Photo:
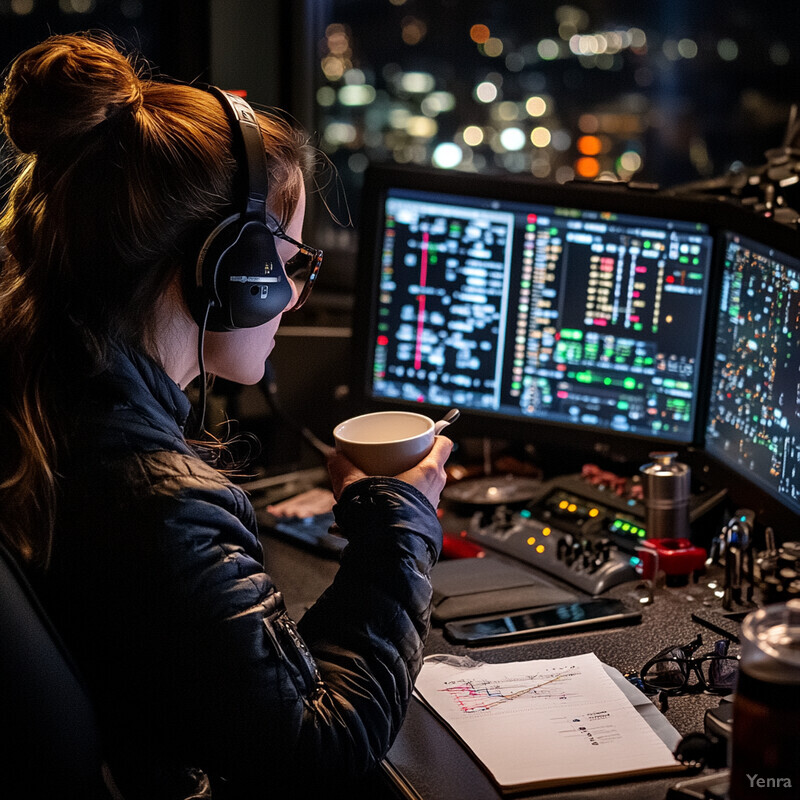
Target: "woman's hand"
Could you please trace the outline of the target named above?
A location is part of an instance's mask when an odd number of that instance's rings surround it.
[[[367,477],[365,473],[357,467],[339,451],[336,451],[327,457],[327,466],[331,481],[331,486],[335,499],[338,500],[344,490],[349,484]]]
[[[447,437],[440,435],[434,438],[434,445],[429,454],[414,467],[396,476],[399,479],[411,484],[426,496],[434,508],[438,507],[441,492],[445,486],[446,480],[445,464],[453,448],[453,442]]]
[[[453,441],[442,435],[435,437],[433,447],[429,454],[412,468],[394,477],[412,485],[426,496],[434,508],[438,506],[440,495],[446,481],[445,464],[453,448]],[[355,466],[341,453],[337,451],[327,459],[333,494],[337,500],[349,484],[367,477],[366,473]]]

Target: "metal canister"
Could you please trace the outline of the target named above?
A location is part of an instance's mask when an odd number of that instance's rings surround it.
[[[677,461],[677,452],[650,452],[649,457],[654,461],[641,467],[646,514],[645,527],[647,538],[689,538],[690,532],[689,523],[690,467]]]

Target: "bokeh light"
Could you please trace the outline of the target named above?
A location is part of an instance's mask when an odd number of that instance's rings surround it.
[[[29,15],[34,9],[34,0],[11,0],[10,7],[11,13],[21,16]]]
[[[715,80],[748,81],[741,75],[774,72],[774,85],[794,80],[795,42],[788,34],[759,28],[758,37],[748,37],[744,14],[732,24],[713,21],[706,29],[692,21],[697,14],[687,9],[685,24],[667,24],[662,16],[648,12],[612,14],[593,6],[584,10],[566,0],[536,14],[536,22],[504,15],[508,0],[460,20],[453,14],[455,25],[442,25],[444,4],[413,3],[406,0],[389,0],[396,10],[385,13],[381,24],[360,18],[356,8],[367,8],[366,0],[351,5],[340,0],[330,6],[342,19],[328,24],[316,45],[318,86],[315,91],[321,146],[337,165],[358,174],[373,159],[433,164],[448,169],[521,172],[560,182],[575,179],[615,181],[660,179],[647,173],[669,167],[669,180],[691,180],[734,168],[736,157],[721,162],[708,135],[710,109],[697,107],[701,93],[691,75],[713,75]],[[777,127],[787,114],[786,105],[753,81],[735,97],[740,116],[753,128]],[[38,0],[5,0],[6,9],[39,8]],[[71,8],[98,0],[58,0]],[[676,148],[681,169],[673,168]]]
[[[402,90],[406,92],[419,94],[431,92],[435,86],[435,79],[432,74],[425,72],[407,72],[400,75],[399,81],[399,85]]]
[[[509,127],[502,131],[500,135],[500,140],[503,147],[509,151],[517,151],[522,150],[526,142],[526,137],[524,132],[518,127]]]
[[[470,37],[476,44],[484,44],[490,37],[490,31],[487,25],[480,24],[474,24],[470,30]]]
[[[462,134],[465,143],[471,147],[475,147],[481,144],[484,140],[484,133],[481,127],[472,125],[465,128]]]
[[[584,135],[579,138],[577,142],[577,149],[581,154],[589,156],[596,156],[601,152],[602,146],[601,141],[598,137],[591,135]]]
[[[481,103],[492,103],[497,99],[499,94],[498,87],[493,83],[488,80],[477,85],[475,91],[475,96]]]
[[[581,177],[587,179],[592,179],[597,177],[600,171],[600,164],[596,158],[584,156],[578,159],[575,164],[575,172]]]
[[[547,38],[540,41],[537,47],[537,51],[540,58],[545,61],[551,61],[557,59],[560,53],[560,47],[557,41]]]
[[[402,23],[401,35],[404,43],[411,46],[418,45],[426,37],[427,31],[427,26],[425,22],[415,17],[406,17]]]
[[[548,128],[542,126],[538,126],[531,131],[530,138],[533,145],[538,148],[542,148],[546,147],[550,144],[552,137]]]
[[[463,154],[461,149],[457,144],[450,142],[442,142],[436,146],[433,152],[432,159],[434,165],[441,168],[450,169],[457,167],[462,162]]]
[[[717,46],[717,51],[721,59],[725,61],[735,61],[739,54],[739,48],[737,43],[733,40],[729,38],[723,38],[718,41]]]
[[[532,96],[526,101],[525,108],[526,112],[532,117],[540,117],[546,113],[547,109],[547,103],[541,96]]]
[[[489,37],[483,45],[483,51],[486,56],[493,57],[497,57],[501,55],[503,51],[503,41],[495,37]]]

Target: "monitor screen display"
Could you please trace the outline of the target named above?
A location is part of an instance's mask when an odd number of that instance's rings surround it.
[[[749,238],[732,232],[725,235],[725,252],[715,344],[709,414],[706,429],[706,451],[780,501],[795,513],[800,512],[800,260]]]
[[[564,191],[564,202],[542,202],[534,184],[526,191],[530,199],[507,198],[499,181],[495,193],[479,190],[438,191],[431,181],[420,181],[420,187],[383,185],[372,199],[377,201],[367,253],[361,253],[361,279],[371,287],[371,296],[364,299],[360,335],[368,340],[366,394],[370,400],[450,407],[492,416],[640,436],[677,443],[691,443],[695,432],[700,361],[713,241],[708,225],[699,221],[618,211],[614,191]]]

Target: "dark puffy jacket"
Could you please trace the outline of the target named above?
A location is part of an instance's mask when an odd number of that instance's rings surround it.
[[[95,695],[109,749],[109,762],[127,798],[168,799],[193,793],[199,769],[210,775],[215,798],[280,796],[282,788],[331,782],[372,769],[387,751],[402,722],[418,670],[429,623],[430,570],[440,551],[441,529],[429,500],[408,484],[391,478],[372,478],[349,485],[335,508],[336,521],[349,541],[334,582],[297,625],[286,613],[281,594],[265,572],[253,509],[244,492],[198,458],[186,444],[182,430],[190,407],[184,395],[160,368],[142,355],[120,351],[111,369],[94,380],[89,397],[82,403],[63,476],[52,565],[42,581],[46,602]]]

